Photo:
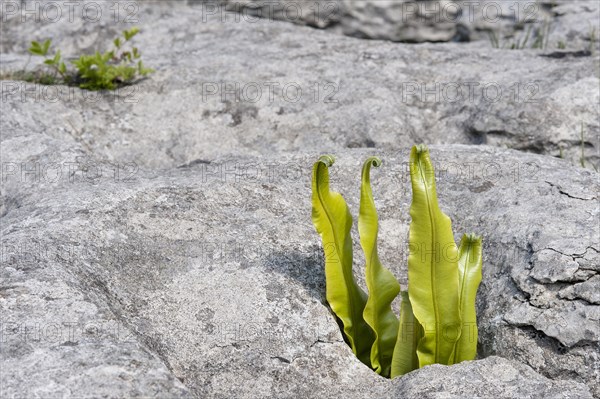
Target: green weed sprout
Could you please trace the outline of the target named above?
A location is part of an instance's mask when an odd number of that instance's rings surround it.
[[[48,84],[60,83],[67,84],[74,84],[83,89],[95,91],[100,90],[114,90],[119,87],[130,84],[140,77],[146,76],[155,70],[144,67],[138,47],[125,48],[125,45],[139,32],[139,28],[135,27],[123,32],[123,37],[118,37],[113,40],[114,49],[103,53],[97,52],[92,55],[82,55],[77,59],[70,62],[76,70],[69,69],[61,57],[61,53],[58,49],[53,56],[48,56],[51,45],[51,40],[47,40],[42,43],[33,40],[29,49],[31,55],[46,57],[44,64],[51,70],[47,73],[40,75],[37,79],[39,83]]]

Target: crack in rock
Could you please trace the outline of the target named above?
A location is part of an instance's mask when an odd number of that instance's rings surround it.
[[[559,193],[573,199],[576,199],[586,201],[594,200],[598,197],[594,196],[590,198],[584,198],[575,196],[570,194],[565,191],[558,185],[552,183],[548,181],[544,181],[546,183],[552,187],[557,189]]]

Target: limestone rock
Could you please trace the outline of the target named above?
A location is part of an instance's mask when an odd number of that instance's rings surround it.
[[[223,21],[196,5],[140,2],[137,23],[143,31],[136,39],[146,64],[158,70],[150,78],[115,93],[91,93],[63,86],[45,86],[2,80],[0,217],[2,226],[0,385],[3,397],[349,397],[455,397],[460,396],[558,398],[600,396],[598,369],[600,354],[598,275],[600,260],[597,172],[579,166],[582,124],[585,164],[598,164],[598,55],[511,52],[450,44],[409,45],[361,40],[276,21]],[[457,240],[464,231],[484,235],[483,279],[477,301],[479,324],[479,360],[449,367],[432,366],[392,381],[384,380],[359,362],[345,343],[325,301],[322,250],[310,219],[310,169],[318,156],[327,151],[338,157],[331,174],[334,188],[343,193],[354,213],[358,208],[360,163],[369,155],[379,155],[385,163],[373,173],[373,190],[381,221],[379,253],[405,289],[410,194],[407,161],[411,143],[431,142],[441,207],[452,219]],[[108,3],[102,3],[110,18],[94,23],[77,18],[68,23],[24,22],[13,15],[1,24],[2,71],[14,71],[26,64],[28,41],[52,37],[64,55],[96,50],[130,24],[113,20]],[[494,82],[508,90],[534,82],[540,101],[528,103],[507,98],[492,102],[481,93],[463,101],[429,101],[419,86],[406,97],[407,83]],[[364,284],[361,255],[355,230],[356,276]],[[245,97],[276,82],[279,87],[253,102]],[[295,102],[292,97],[294,83],[304,91]]]
[[[141,32],[135,39],[146,65],[158,71],[146,80],[113,93],[91,93],[64,86],[33,86],[20,82],[2,81],[3,106],[6,111],[0,125],[6,134],[16,135],[25,130],[47,130],[50,137],[77,143],[83,150],[119,164],[132,163],[154,167],[179,166],[198,160],[210,161],[216,157],[234,153],[254,155],[300,151],[332,151],[342,148],[375,148],[398,149],[421,142],[443,144],[485,144],[562,157],[577,165],[599,168],[600,128],[598,54],[579,57],[569,55],[559,58],[535,51],[510,51],[466,46],[456,43],[412,45],[354,39],[277,21],[258,19],[253,22],[225,20],[218,15],[207,15],[203,8],[152,2],[146,6],[141,2],[136,16]],[[107,3],[106,18],[95,24],[77,18],[71,23],[43,23],[11,17],[3,26],[1,68],[5,71],[21,69],[27,62],[26,49],[31,39],[51,38],[64,55],[76,55],[83,51],[104,50],[118,32],[132,24],[114,23]]]
[[[540,399],[549,391],[563,392],[561,380],[573,380],[570,386],[584,397],[588,387],[597,394],[598,306],[583,299],[566,299],[564,293],[574,279],[565,274],[558,280],[539,281],[530,276],[544,258],[536,255],[549,247],[570,256],[550,260],[576,275],[569,265],[573,256],[583,270],[597,262],[598,185],[594,172],[573,168],[562,160],[481,146],[450,146],[431,149],[438,172],[438,190],[443,210],[453,219],[455,235],[471,231],[484,235],[484,270],[478,301],[481,357],[497,355],[524,363],[554,382],[518,365],[487,360],[453,368],[435,368],[435,378],[428,372],[389,382],[375,375],[352,355],[324,301],[323,260],[318,238],[310,222],[310,166],[319,154],[229,157],[176,169],[141,169],[126,181],[107,177],[94,181],[84,180],[82,171],[53,182],[28,180],[5,185],[3,226],[4,264],[3,323],[23,324],[22,328],[53,322],[78,327],[90,320],[116,320],[134,343],[116,341],[113,348],[86,335],[74,338],[80,361],[72,361],[73,344],[50,344],[46,340],[30,341],[25,352],[19,333],[9,334],[3,349],[11,353],[11,378],[4,382],[10,392],[27,396],[30,392],[60,393],[73,388],[74,381],[57,378],[99,363],[106,367],[122,350],[131,353],[131,345],[150,355],[127,364],[129,375],[142,368],[163,375],[168,368],[176,378],[166,379],[159,392],[177,389],[184,395],[180,380],[195,397],[317,396],[380,397],[388,392],[412,393],[419,384],[431,392],[436,387],[456,395],[452,381],[461,384],[469,373],[488,379],[481,391],[471,391],[504,396],[539,390]],[[385,163],[373,176],[374,193],[381,219],[380,256],[406,288],[406,270],[409,193],[406,151],[351,150],[339,150],[332,172],[333,186],[344,194],[352,210],[357,210],[360,163],[368,154],[380,154]],[[56,384],[51,385],[18,366],[28,356],[48,358],[42,372]],[[101,374],[86,373],[90,386],[105,384],[110,394],[123,395],[123,388],[109,381],[123,373]],[[46,147],[40,154],[31,153],[19,161],[29,163],[48,154],[71,156],[57,147]],[[3,143],[3,159],[10,160],[21,140],[10,139]],[[507,373],[517,381],[532,382],[519,388],[507,382]],[[577,278],[577,284],[592,282],[594,272]],[[358,255],[356,273],[362,285],[364,272]],[[505,370],[488,376],[490,367]],[[148,392],[141,379],[139,393]],[[31,381],[27,384],[13,385],[12,381]],[[98,160],[96,166],[109,167]]]
[[[585,0],[575,2],[567,0],[533,2],[529,0],[500,1],[486,0],[479,1],[447,0],[414,1],[404,0],[284,0],[277,1],[262,0],[188,0],[192,4],[200,4],[206,14],[224,15],[226,11],[236,12],[248,20],[261,18],[311,26],[354,37],[414,43],[429,42],[464,42],[475,41],[491,47],[496,40],[498,46],[507,49],[514,45],[527,48],[535,47],[568,52],[582,52],[598,49],[598,21],[600,17],[600,7],[598,2]]]
[[[471,397],[476,398],[501,397],[522,398],[526,397],[535,398],[591,398],[590,394],[580,386],[566,381],[558,381],[551,383],[528,367],[520,363],[494,356],[478,361],[466,362],[453,366],[452,374],[448,373],[447,367],[439,365],[434,365],[412,372],[400,380],[394,393],[396,398],[460,398]]]

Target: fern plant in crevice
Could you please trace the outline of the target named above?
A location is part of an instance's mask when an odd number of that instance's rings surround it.
[[[410,211],[411,219],[409,236],[408,289],[402,291],[394,275],[382,265],[377,253],[378,219],[370,182],[370,168],[381,166],[381,160],[375,157],[367,159],[362,169],[360,205],[358,225],[361,246],[365,255],[365,269],[368,294],[358,285],[352,271],[353,259],[351,231],[352,219],[349,209],[341,194],[330,190],[329,169],[334,163],[333,156],[323,156],[314,164],[312,183],[312,220],[325,248],[326,298],[342,329],[342,333],[358,359],[382,376],[394,378],[421,367],[436,363],[449,365],[476,358],[477,334],[475,299],[481,278],[482,260],[482,239],[473,234],[464,235],[458,247],[454,241],[450,218],[440,210],[437,199],[434,170],[427,147],[421,145],[412,148],[410,159],[411,182],[413,197]],[[390,304],[401,294],[400,319],[393,311]]]

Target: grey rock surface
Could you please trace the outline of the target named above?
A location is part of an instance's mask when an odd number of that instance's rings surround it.
[[[531,47],[539,37],[541,46],[550,49],[565,49],[571,51],[581,51],[598,48],[600,9],[598,2],[583,0],[538,1],[524,0],[500,1],[495,0],[463,1],[436,0],[432,1],[380,0],[190,0],[191,4],[199,3],[207,14],[223,14],[224,10],[235,11],[248,20],[258,17],[307,25],[354,37],[415,43],[428,42],[460,42],[477,41],[491,46],[496,39],[500,47],[508,48],[517,43]]]
[[[233,153],[261,155],[273,152],[307,150],[332,151],[340,148],[371,147],[393,149],[423,142],[434,143],[486,144],[563,157],[580,166],[582,161],[590,168],[600,166],[599,55],[554,57],[552,53],[474,48],[455,43],[414,45],[360,40],[281,22],[258,19],[251,23],[207,15],[202,8],[160,3],[141,4],[136,17],[142,32],[136,39],[146,64],[158,70],[149,79],[113,94],[91,94],[63,86],[43,87],[3,81],[3,103],[8,115],[3,118],[1,128],[10,134],[39,127],[35,120],[52,121],[51,137],[76,141],[90,152],[114,162],[134,162],[154,167],[176,166]],[[113,22],[109,7],[106,19],[94,24],[81,18],[69,23],[22,22],[15,16],[3,24],[1,69],[7,71],[20,69],[27,63],[26,48],[30,39],[54,38],[64,55],[97,50],[130,24]]]
[[[581,122],[588,137],[584,157],[589,164],[598,164],[598,57],[544,57],[537,52],[479,51],[453,44],[428,44],[416,47],[393,43],[367,42],[281,22],[223,22],[213,17],[202,23],[202,8],[162,3],[140,5],[138,43],[147,65],[158,69],[150,78],[117,93],[91,94],[63,86],[48,87],[2,80],[0,227],[2,246],[0,297],[0,397],[308,397],[498,397],[567,398],[600,396],[600,346],[598,284],[600,245],[598,173],[576,166]],[[431,366],[390,382],[379,377],[353,357],[325,303],[321,245],[310,221],[310,168],[319,155],[331,151],[338,159],[331,172],[335,188],[343,193],[353,211],[357,212],[360,164],[368,155],[381,155],[385,165],[373,172],[373,187],[380,218],[380,256],[405,288],[410,195],[407,161],[410,144],[431,142],[442,209],[452,218],[456,238],[468,231],[484,235],[484,271],[477,303],[479,319],[479,360],[449,367]],[[65,54],[91,51],[129,25],[108,20],[95,24],[76,19],[69,23],[20,23],[14,17],[1,25],[2,70],[15,70],[25,64],[27,40],[53,37]],[[505,100],[490,105],[482,98],[460,104],[402,101],[402,81],[444,82],[453,81],[538,82],[541,102],[526,105]],[[296,83],[311,94],[292,103],[277,90],[272,101],[265,96],[255,103],[212,95],[202,98],[207,84]],[[314,102],[313,84],[336,83],[338,103]],[[356,276],[364,284],[361,254],[356,240]],[[568,160],[553,158],[561,144]],[[501,146],[546,154],[540,155],[506,149]]]
[[[589,390],[598,393],[598,306],[579,296],[566,300],[560,293],[573,281],[593,283],[598,254],[598,182],[594,172],[570,167],[565,161],[483,146],[433,147],[432,156],[438,166],[440,202],[453,221],[456,238],[464,231],[480,232],[485,238],[484,276],[478,300],[481,356],[499,355],[515,361],[487,360],[428,372],[389,382],[375,375],[354,358],[324,302],[321,248],[310,221],[309,170],[318,153],[264,157],[229,157],[176,169],[152,170],[141,168],[130,178],[122,181],[111,174],[93,181],[85,178],[91,160],[61,179],[34,179],[17,174],[9,176],[3,190],[3,279],[6,285],[2,297],[3,325],[20,324],[20,330],[6,332],[4,350],[13,354],[2,386],[17,397],[41,390],[51,395],[71,389],[72,382],[56,378],[82,369],[80,363],[71,361],[75,353],[87,367],[86,357],[110,364],[121,350],[130,350],[130,345],[153,354],[125,366],[128,374],[142,368],[159,374],[168,368],[176,378],[164,381],[165,391],[181,389],[175,396],[186,395],[178,380],[196,397],[293,397],[378,397],[397,391],[396,397],[407,397],[420,383],[433,398],[433,390],[458,395],[450,385],[487,377],[482,387],[466,382],[466,391],[485,396],[526,394],[541,398],[551,391],[562,397],[589,397]],[[352,209],[357,210],[359,164],[368,154],[379,153],[386,164],[374,174],[373,183],[381,219],[380,256],[406,288],[406,268],[409,195],[406,150],[395,152],[350,149],[338,151],[333,173],[335,187],[344,193]],[[77,344],[49,344],[47,336],[28,342],[28,352],[21,342],[24,328],[50,322],[78,328],[89,320],[116,320],[133,343],[117,341],[106,358],[104,342],[84,335],[73,338]],[[37,365],[54,385],[36,379],[25,385],[13,383],[30,379],[30,370],[16,366],[27,355],[48,360]],[[58,146],[48,146],[17,160],[29,165],[51,154],[76,155],[78,150],[65,151]],[[121,395],[120,386],[108,382],[123,373],[102,375],[86,373],[90,385],[107,384],[110,394]],[[11,160],[21,140],[4,140],[2,159]],[[535,269],[545,265],[564,272],[552,272],[553,278],[534,280]],[[566,255],[555,259],[542,256],[547,247]],[[55,280],[61,283],[51,292],[35,287]],[[111,171],[111,165],[98,161],[93,167]],[[358,256],[356,273],[362,283],[363,270]],[[141,381],[140,395],[147,394]]]
[[[589,393],[580,386],[570,382],[562,381],[557,384],[549,385],[546,379],[525,365],[499,357],[492,356],[479,361],[464,362],[454,367],[451,375],[446,367],[438,365],[429,366],[411,373],[404,377],[394,391],[394,397],[403,398],[423,398],[430,399],[445,398],[449,399],[470,398],[525,398],[540,397],[557,399],[562,398],[574,398],[589,397]]]

